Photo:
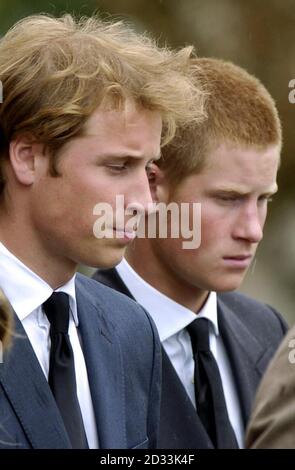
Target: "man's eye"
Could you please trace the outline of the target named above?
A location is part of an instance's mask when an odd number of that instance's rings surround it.
[[[220,195],[216,197],[218,198],[217,199],[222,202],[234,202],[238,200],[239,200],[239,196],[232,196]]]
[[[113,172],[118,173],[123,171],[127,169],[127,164],[125,163],[121,164],[108,164],[107,167]]]

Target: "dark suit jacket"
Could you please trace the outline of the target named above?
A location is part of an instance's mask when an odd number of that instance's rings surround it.
[[[148,315],[139,305],[122,295],[78,273],[76,281],[76,292],[79,321],[79,331],[87,369],[97,425],[100,448],[142,448],[155,447],[158,428],[160,400],[161,349],[157,332]],[[4,361],[0,366],[0,448],[19,448],[50,449],[71,448],[61,417],[50,389],[34,352],[20,321],[16,318],[16,333],[12,347],[4,356]]]
[[[239,396],[244,424],[246,426],[256,390],[262,375],[286,331],[287,325],[279,314],[272,308],[238,293],[227,293],[218,295],[218,318],[220,331],[229,357],[234,375]],[[202,424],[199,419],[191,402],[168,356],[162,347],[162,394],[160,420],[160,428],[159,447],[171,449],[176,448],[212,448],[212,444]],[[118,290],[127,295],[133,297],[115,269],[97,271],[94,275],[94,279]]]

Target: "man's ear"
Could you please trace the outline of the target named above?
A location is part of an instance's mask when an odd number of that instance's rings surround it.
[[[153,201],[157,203],[161,202],[168,203],[169,197],[169,187],[168,180],[165,174],[165,172],[154,163],[151,166],[149,173],[149,182],[151,194]]]
[[[9,149],[9,155],[10,163],[16,178],[20,183],[25,185],[29,185],[33,184],[35,177],[36,152],[40,152],[40,144],[37,144],[33,137],[29,135],[20,135],[10,142]]]

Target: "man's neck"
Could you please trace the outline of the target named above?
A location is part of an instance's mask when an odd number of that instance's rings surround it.
[[[55,290],[59,287],[63,285],[71,279],[75,273],[77,268],[77,264],[63,257],[58,257],[52,258],[49,254],[45,253],[38,241],[24,230],[22,230],[14,224],[9,224],[9,227],[1,221],[0,230],[0,241],[11,253]]]
[[[146,240],[136,240],[133,245],[137,246],[131,246],[126,250],[125,258],[134,271],[148,283],[162,293],[176,302],[195,312],[199,312],[208,298],[209,292],[194,286],[174,275],[172,271],[159,262],[150,248]]]

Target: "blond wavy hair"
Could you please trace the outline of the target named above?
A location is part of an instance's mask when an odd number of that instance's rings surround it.
[[[55,174],[55,157],[59,149],[72,138],[83,134],[85,122],[98,106],[105,102],[118,109],[123,108],[126,98],[130,98],[137,104],[147,109],[160,112],[163,120],[163,132],[162,143],[165,144],[173,138],[177,126],[183,126],[192,121],[198,122],[204,118],[203,108],[204,94],[194,79],[190,65],[193,48],[187,47],[174,51],[165,47],[161,48],[151,39],[145,35],[139,35],[123,22],[105,22],[96,17],[76,19],[68,14],[58,18],[42,14],[28,17],[17,22],[0,41],[0,77],[3,87],[3,102],[0,106],[0,152],[1,160],[8,158],[9,142],[21,133],[29,133],[48,148],[51,156],[51,173]],[[4,185],[4,177],[0,174],[0,192]]]
[[[162,157],[159,164],[174,185],[190,174],[200,172],[204,167],[208,153],[219,144],[227,143],[245,147],[253,146],[259,149],[264,149],[271,145],[278,145],[280,151],[282,143],[282,137],[281,124],[275,102],[265,87],[257,78],[233,63],[213,58],[192,58],[191,65],[196,72],[196,80],[206,94],[205,112],[208,118],[199,123],[194,123],[189,127],[185,126],[178,129],[175,137],[167,146],[162,149]]]

